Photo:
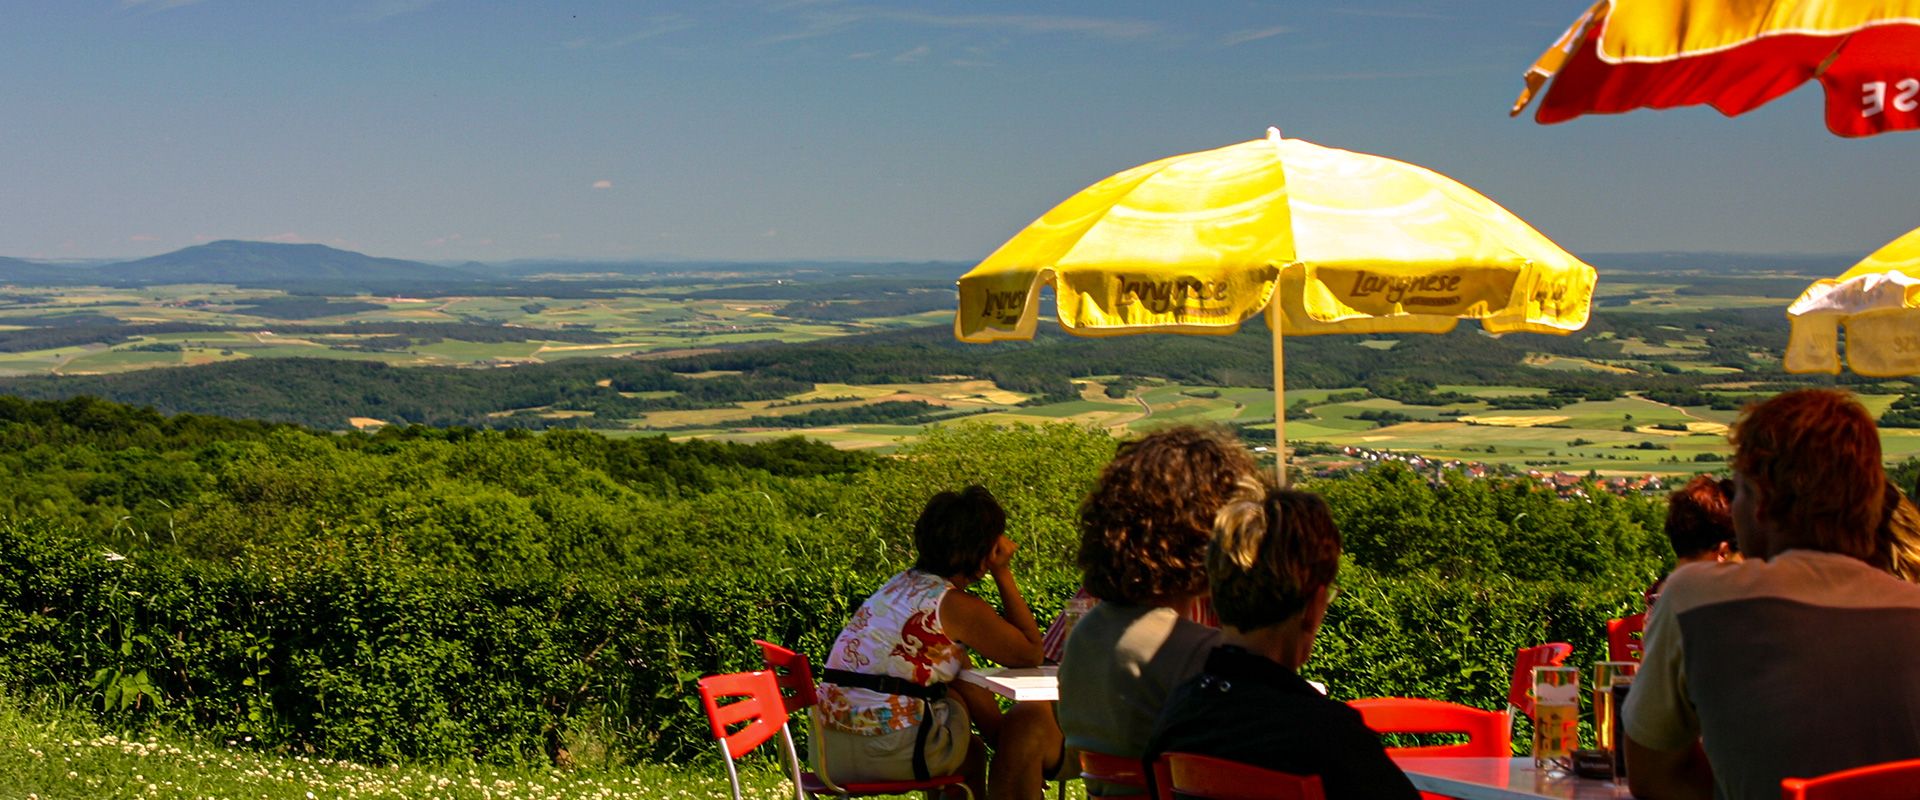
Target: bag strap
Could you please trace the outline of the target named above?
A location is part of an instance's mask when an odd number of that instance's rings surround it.
[[[864,689],[887,694],[900,695],[928,701],[943,699],[947,694],[947,684],[923,685],[892,676],[873,675],[829,668],[822,671],[821,681],[844,687]]]

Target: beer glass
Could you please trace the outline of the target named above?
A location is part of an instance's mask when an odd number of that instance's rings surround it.
[[[1592,686],[1595,739],[1597,748],[1611,752],[1617,745],[1614,736],[1614,719],[1618,712],[1611,689],[1616,682],[1623,679],[1629,683],[1637,672],[1638,662],[1620,661],[1597,661],[1594,667],[1594,676]]]
[[[1578,710],[1579,672],[1578,667],[1533,667],[1533,694],[1535,706],[1533,730],[1532,755],[1536,766],[1562,774],[1570,771],[1569,762],[1572,751],[1578,748]]]

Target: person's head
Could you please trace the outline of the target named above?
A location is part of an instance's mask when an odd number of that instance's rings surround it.
[[[1875,549],[1874,536],[1881,520],[1885,479],[1878,433],[1871,414],[1849,393],[1832,389],[1803,389],[1786,392],[1746,408],[1731,431],[1735,485],[1732,515],[1742,551],[1764,559],[1790,548],[1835,552],[1870,561]]]
[[[1671,494],[1664,529],[1679,564],[1708,560],[1723,560],[1737,553],[1731,511],[1733,480],[1700,475]]]
[[[1909,582],[1920,583],[1920,509],[1900,491],[1894,483],[1889,480],[1884,491],[1884,509],[1881,523],[1876,532],[1876,548],[1871,564]]]
[[[1312,638],[1324,616],[1330,588],[1338,571],[1342,540],[1324,500],[1314,493],[1278,488],[1266,477],[1244,481],[1241,494],[1219,512],[1206,560],[1214,607],[1224,625],[1243,632],[1253,632],[1299,620],[1304,636],[1296,659],[1302,664],[1310,651]]]
[[[1162,430],[1122,444],[1079,509],[1081,541],[1077,559],[1087,591],[1098,599],[1138,605],[1166,604],[1206,591],[1205,553],[1216,511],[1232,496],[1240,479],[1258,471],[1250,455],[1231,435],[1215,430],[1184,426]]]
[[[927,503],[915,526],[913,537],[917,553],[914,569],[947,578],[960,577],[977,580],[983,572],[983,565],[1007,527],[1005,513],[991,493],[980,485],[971,485],[960,491],[946,491],[935,495]]]

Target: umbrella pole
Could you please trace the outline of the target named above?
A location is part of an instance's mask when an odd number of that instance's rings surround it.
[[[1285,428],[1284,373],[1283,339],[1280,306],[1277,298],[1269,307],[1268,321],[1272,334],[1272,348],[1275,400],[1275,467],[1279,485],[1283,488],[1289,487]]]

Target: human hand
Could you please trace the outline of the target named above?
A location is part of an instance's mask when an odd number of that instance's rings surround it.
[[[1003,534],[998,539],[984,561],[987,571],[998,574],[1007,570],[1011,560],[1018,548],[1018,543]]]

